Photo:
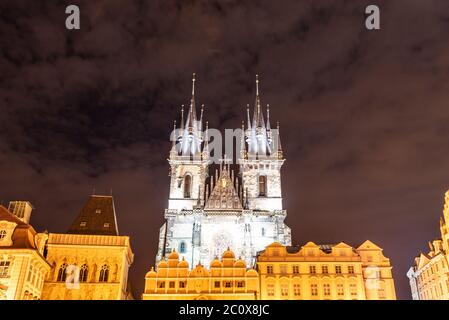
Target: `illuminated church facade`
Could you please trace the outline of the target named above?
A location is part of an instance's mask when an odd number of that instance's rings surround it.
[[[165,222],[160,229],[159,244],[156,260],[156,265],[174,250],[192,267],[200,263],[208,268],[211,261],[222,256],[228,248],[232,248],[233,252],[248,265],[254,265],[256,254],[274,241],[286,245],[291,245],[290,228],[283,222],[287,214],[282,205],[281,170],[284,160],[279,140],[278,130],[271,130],[268,106],[265,117],[262,110],[259,92],[259,81],[256,79],[256,92],[254,112],[251,120],[249,107],[247,113],[247,125],[241,138],[240,153],[238,157],[238,173],[233,169],[228,160],[223,159],[213,175],[209,147],[208,123],[203,120],[203,106],[199,118],[197,114],[195,96],[195,77],[192,79],[192,97],[186,118],[182,109],[180,128],[173,131],[172,139],[173,143],[168,160],[170,167],[170,187],[168,207],[165,211]]]

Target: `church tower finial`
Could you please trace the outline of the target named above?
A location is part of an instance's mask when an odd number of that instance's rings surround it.
[[[267,123],[266,127],[267,131],[270,131],[271,130],[270,119],[270,106],[271,105],[267,104]]]
[[[246,157],[246,153],[245,136],[244,121],[242,121],[242,127],[241,138],[240,155],[241,159],[245,159]]]
[[[247,105],[247,120],[248,130],[251,130],[251,126],[250,115],[250,108],[248,103]]]
[[[283,159],[283,154],[281,142],[280,133],[280,125],[278,121],[277,124],[277,140],[278,146],[277,155],[278,159]]]
[[[181,109],[181,120],[180,129],[181,131],[180,133],[182,136],[183,132],[182,132],[184,129],[184,104],[182,104]]]
[[[176,120],[174,120],[173,130],[172,143],[172,152],[175,152],[177,138],[176,131]]]

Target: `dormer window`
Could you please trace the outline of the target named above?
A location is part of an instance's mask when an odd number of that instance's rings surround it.
[[[96,214],[100,214],[102,212],[101,209],[96,209],[95,212]]]
[[[7,230],[0,230],[0,240],[6,237],[7,232],[5,231]]]
[[[88,222],[83,221],[81,222],[80,223],[80,227],[86,227],[87,223]]]
[[[104,223],[104,228],[109,228],[110,224],[108,223]]]

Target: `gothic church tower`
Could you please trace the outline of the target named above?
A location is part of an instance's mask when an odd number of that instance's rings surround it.
[[[259,80],[256,78],[256,97],[253,118],[250,122],[248,107],[248,126],[242,137],[238,172],[233,171],[228,159],[223,159],[215,171],[215,175],[209,176],[211,162],[209,152],[208,123],[203,124],[203,106],[198,118],[195,102],[195,74],[192,81],[192,96],[187,116],[184,118],[184,107],[181,111],[181,122],[179,128],[175,127],[171,138],[172,146],[169,157],[170,173],[170,191],[168,205],[164,215],[165,222],[160,229],[159,242],[156,264],[175,250],[191,269],[200,263],[206,267],[217,257],[221,257],[226,250],[232,250],[249,266],[253,265],[257,253],[273,242],[278,242],[285,245],[291,245],[290,228],[284,224],[286,213],[282,206],[281,181],[281,168],[284,161],[279,139],[279,128],[272,130],[267,106],[266,122],[261,107],[259,91]]]

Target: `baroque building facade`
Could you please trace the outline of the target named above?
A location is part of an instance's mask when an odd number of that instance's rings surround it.
[[[412,296],[413,300],[449,300],[449,267],[448,263],[449,247],[449,228],[448,224],[449,218],[449,190],[445,194],[445,200],[443,210],[443,215],[440,220],[440,230],[441,238],[429,242],[429,253],[422,253],[414,259],[414,263],[407,273],[410,284]]]
[[[240,258],[238,260],[229,248],[223,254],[220,261],[218,258],[211,261],[209,268],[207,268],[201,264],[197,264],[191,271],[189,265],[185,258],[180,259],[179,255],[175,250],[168,256],[167,261],[162,260],[158,263],[156,272],[153,268],[145,275],[145,290],[142,296],[143,300],[257,300],[259,297],[259,277],[257,271],[247,266],[245,261]]]
[[[266,117],[262,111],[259,89],[259,79],[256,80],[256,92],[254,112],[251,120],[248,107],[247,116],[247,126],[241,138],[240,154],[237,158],[239,171],[233,170],[227,160],[223,160],[213,175],[209,149],[208,123],[203,120],[204,110],[202,106],[199,118],[197,114],[195,96],[195,75],[192,82],[192,95],[189,109],[186,118],[182,108],[180,127],[173,131],[172,139],[173,143],[168,160],[170,167],[170,188],[168,206],[164,213],[165,221],[160,230],[159,243],[156,265],[175,249],[190,266],[197,266],[200,262],[207,268],[212,260],[222,255],[229,247],[249,265],[253,265],[258,251],[262,250],[269,244],[276,241],[286,245],[291,245],[290,228],[284,224],[287,212],[282,205],[281,170],[284,160],[280,144],[271,127],[268,108]]]
[[[394,282],[392,276],[390,260],[383,255],[382,249],[370,241],[365,241],[361,246],[354,248],[342,242],[334,245],[318,245],[310,241],[303,246],[285,246],[278,243],[271,244],[257,256],[257,267],[260,277],[260,297],[264,300],[395,300],[396,298]]]

